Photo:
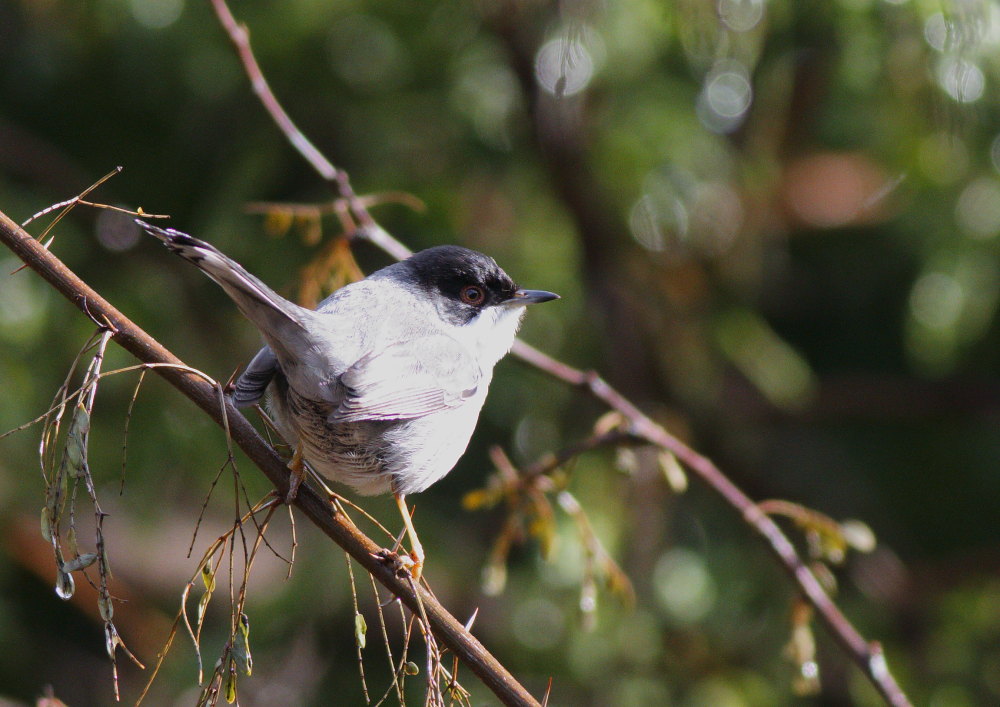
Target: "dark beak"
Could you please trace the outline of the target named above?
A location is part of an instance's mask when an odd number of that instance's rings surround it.
[[[559,299],[560,296],[551,292],[540,290],[531,290],[519,289],[509,301],[511,303],[524,304],[528,304],[544,302]]]

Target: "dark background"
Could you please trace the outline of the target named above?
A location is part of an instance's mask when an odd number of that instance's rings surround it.
[[[837,570],[840,605],[867,637],[883,641],[894,672],[917,704],[960,706],[1000,702],[999,474],[1000,128],[1000,12],[988,1],[925,3],[878,0],[564,3],[233,1],[272,87],[302,129],[363,194],[406,191],[427,205],[422,212],[396,202],[373,207],[379,222],[413,249],[452,241],[490,253],[523,285],[557,291],[564,299],[529,312],[524,339],[574,365],[597,370],[663,424],[707,454],[756,499],[783,498],[870,525],[880,543]],[[579,612],[582,548],[573,519],[556,510],[556,545],[544,560],[536,538],[512,550],[507,586],[497,597],[483,594],[479,581],[505,510],[466,511],[460,501],[491,474],[488,446],[500,443],[519,464],[585,436],[603,410],[584,396],[511,359],[502,363],[473,443],[454,473],[415,500],[431,584],[460,619],[480,607],[475,632],[536,695],[553,675],[552,705],[672,705],[879,704],[872,690],[822,629],[816,629],[823,692],[797,697],[786,656],[794,589],[748,529],[694,478],[687,494],[673,496],[649,453],[632,464],[609,450],[584,455],[565,476],[599,538],[636,585],[637,605],[630,611],[602,589],[592,630]],[[305,221],[288,228],[245,210],[252,201],[324,202],[331,194],[264,114],[207,2],[196,0],[5,0],[0,8],[0,209],[18,221],[81,191],[118,164],[125,169],[91,196],[98,201],[172,215],[171,224],[214,243],[289,297],[297,294],[302,267],[318,252]],[[123,429],[136,374],[108,377],[98,395],[89,456],[106,520],[119,630],[147,666],[155,661],[201,551],[232,521],[235,493],[228,470],[212,496],[192,557],[186,556],[198,512],[226,453],[223,435],[166,385],[149,377],[131,416],[124,493],[119,495]],[[37,470],[38,427],[0,441],[0,698],[30,704],[47,686],[71,705],[109,704],[112,683],[92,595],[56,598],[51,552],[36,530],[45,487]],[[350,589],[342,556],[301,521],[295,569],[263,556],[249,587],[255,674],[239,681],[240,704],[361,704]],[[257,335],[215,285],[113,216],[81,206],[57,226],[53,250],[94,287],[191,365],[223,380],[257,350]],[[0,429],[7,430],[42,414],[92,327],[72,306],[0,253]],[[147,704],[194,704],[197,695],[195,654],[183,634],[176,640]],[[369,627],[365,672],[376,700],[389,681],[369,588],[359,591]],[[209,609],[202,649],[210,671],[229,627],[226,597]],[[123,700],[133,703],[147,678],[121,660]],[[399,521],[389,500],[372,498],[364,507],[395,531]],[[239,467],[250,498],[263,497],[268,486],[245,460]],[[278,514],[270,541],[284,552],[291,545],[287,515]],[[354,251],[366,272],[389,259],[364,243]],[[494,697],[463,671],[475,705]],[[340,232],[335,218],[324,218],[324,244]],[[133,363],[113,349],[107,369]],[[422,676],[411,681],[413,704],[421,701]]]

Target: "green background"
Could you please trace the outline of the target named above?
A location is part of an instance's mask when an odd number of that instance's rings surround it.
[[[746,0],[600,3],[233,1],[273,89],[307,136],[367,194],[407,191],[427,208],[389,202],[372,208],[378,222],[413,249],[452,241],[490,253],[520,284],[559,292],[564,299],[531,310],[523,338],[575,366],[595,369],[652,416],[711,458],[755,499],[782,498],[870,525],[880,544],[837,569],[840,604],[866,637],[884,642],[892,669],[917,704],[958,706],[1000,703],[1000,379],[1000,249],[1000,8],[993,2]],[[507,586],[497,597],[483,593],[480,580],[505,509],[466,511],[461,498],[486,483],[493,443],[522,465],[586,436],[603,409],[585,395],[511,359],[501,363],[475,438],[454,473],[415,500],[431,583],[444,604],[463,620],[479,607],[475,633],[538,696],[553,676],[552,705],[672,705],[879,704],[870,686],[820,627],[816,629],[822,693],[797,697],[785,653],[795,589],[746,526],[695,478],[684,496],[671,493],[651,454],[586,453],[564,475],[600,540],[636,585],[632,611],[602,588],[592,620],[579,613],[583,556],[575,522],[556,508],[555,544],[546,559],[534,536],[512,549]],[[18,221],[76,194],[119,164],[125,169],[92,195],[96,201],[172,215],[171,224],[212,242],[280,291],[294,298],[303,266],[316,254],[307,223],[277,232],[245,206],[256,201],[325,202],[332,195],[264,113],[208,3],[195,0],[5,0],[0,9],[0,209]],[[155,661],[201,551],[232,522],[236,493],[228,470],[215,489],[191,557],[187,551],[204,498],[225,456],[225,438],[193,406],[151,375],[130,419],[124,492],[119,496],[123,431],[136,374],[107,378],[99,390],[89,450],[115,577],[116,625],[147,666]],[[45,488],[37,468],[38,427],[0,440],[0,698],[29,704],[46,689],[73,706],[111,703],[110,672],[93,598],[57,599],[51,551],[37,532]],[[342,554],[300,518],[294,572],[264,552],[248,592],[255,674],[239,680],[240,704],[362,704],[350,588]],[[224,380],[256,351],[258,336],[214,284],[112,215],[80,206],[56,227],[53,251],[121,310],[191,365]],[[13,428],[43,413],[92,326],[73,307],[0,252],[0,430]],[[183,634],[176,640],[147,704],[194,704],[197,695],[195,654]],[[390,681],[367,581],[358,588],[369,629],[364,665],[371,694],[379,697]],[[229,630],[222,591],[208,611],[202,653],[210,670]],[[148,676],[120,660],[123,701],[133,703]],[[242,458],[238,465],[250,499],[268,492],[264,479]],[[395,531],[398,521],[390,499],[370,499],[363,506]],[[292,545],[287,515],[277,515],[270,542],[285,555]],[[366,272],[389,261],[371,246],[354,249]],[[467,671],[460,672],[477,705],[496,701]],[[422,675],[410,680],[409,703],[422,701]],[[112,345],[107,369],[133,363]],[[324,218],[324,243],[340,232],[335,218]]]

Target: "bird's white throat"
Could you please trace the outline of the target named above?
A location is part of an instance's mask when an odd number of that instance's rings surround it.
[[[526,309],[523,303],[509,303],[483,309],[478,315],[466,324],[449,332],[477,356],[483,370],[488,371],[505,355],[509,352],[515,339]]]

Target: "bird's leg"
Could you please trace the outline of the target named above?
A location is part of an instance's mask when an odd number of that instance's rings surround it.
[[[406,504],[404,495],[396,493],[394,496],[398,507],[403,519],[407,535],[411,544],[410,558],[413,563],[409,573],[416,582],[420,579],[425,556],[410,514]]]
[[[303,459],[298,447],[295,447],[292,458],[287,465],[290,471],[289,487],[284,501],[288,504],[293,503],[297,496],[298,490],[305,477],[305,469]]]

